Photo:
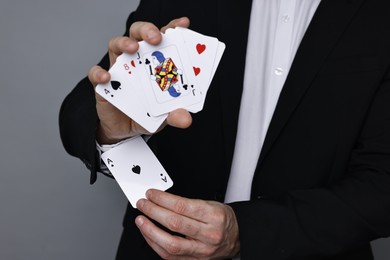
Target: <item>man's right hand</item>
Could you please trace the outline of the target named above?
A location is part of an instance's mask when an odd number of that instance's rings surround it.
[[[151,134],[115,107],[101,96],[95,92],[96,98],[96,107],[100,123],[97,130],[97,141],[101,144],[111,144],[116,143],[124,139],[141,134]],[[121,36],[112,38],[108,45],[108,51],[110,62],[110,67],[114,64],[118,56],[124,53],[134,54],[139,48],[138,42],[143,40],[151,44],[156,45],[160,43],[162,39],[161,32],[165,32],[166,28],[183,27],[189,27],[189,19],[185,17],[173,20],[168,24],[159,30],[155,25],[147,22],[136,22],[131,25],[130,30],[130,37],[125,37]],[[179,109],[169,113],[166,120],[158,131],[169,125],[180,128],[186,128],[190,126],[192,122],[192,118],[189,112],[183,109]],[[99,84],[106,83],[110,80],[110,74],[105,70],[99,66],[94,66],[89,70],[88,77],[94,88]]]

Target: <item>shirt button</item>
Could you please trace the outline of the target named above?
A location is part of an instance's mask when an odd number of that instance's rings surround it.
[[[282,17],[282,21],[286,23],[290,21],[290,16],[286,15],[285,15],[283,16]]]
[[[275,75],[280,76],[282,75],[284,71],[283,70],[282,68],[276,68],[274,71]]]

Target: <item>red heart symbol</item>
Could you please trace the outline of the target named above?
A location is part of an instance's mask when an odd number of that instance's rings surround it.
[[[197,67],[193,67],[193,69],[196,77],[199,73],[200,73],[201,69]]]
[[[135,67],[135,63],[134,60],[131,60],[131,64],[134,68]]]
[[[198,53],[199,54],[201,54],[204,50],[205,52],[206,46],[207,45],[202,44],[201,45],[200,43],[196,45],[196,49]]]

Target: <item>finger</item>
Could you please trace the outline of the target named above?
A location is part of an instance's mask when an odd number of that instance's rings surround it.
[[[193,199],[189,199],[182,197],[166,192],[154,189],[151,189],[146,192],[147,199],[151,201],[159,206],[169,210],[186,217],[191,218],[198,221],[203,222],[207,214],[211,209],[211,208],[206,201]]]
[[[190,114],[187,110],[183,109],[178,109],[169,113],[167,119],[167,124],[172,126],[175,127],[184,129],[189,127],[192,123],[192,118]]]
[[[88,77],[94,88],[97,86],[95,85],[107,83],[110,79],[110,74],[105,70],[99,66],[95,66],[91,68],[88,74]],[[96,92],[95,91],[96,100],[97,102],[102,103],[108,103],[103,97]]]
[[[198,257],[189,256],[179,255],[173,255],[169,253],[168,252],[168,251],[163,248],[149,239],[144,237],[145,240],[148,244],[162,259],[179,260],[192,260],[201,259]]]
[[[137,208],[147,216],[155,220],[167,228],[173,231],[187,236],[200,241],[205,244],[215,244],[219,242],[219,237],[214,235],[216,230],[220,226],[214,224],[221,220],[219,218],[221,214],[214,214],[213,208],[205,201],[188,199],[157,190],[149,190],[147,193],[148,200],[140,200],[137,204]]]
[[[89,70],[88,74],[88,78],[94,87],[96,87],[97,84],[102,84],[108,82],[110,78],[110,74],[105,70],[99,66],[94,66]]]
[[[111,39],[108,44],[109,56],[111,64],[112,65],[115,61],[117,57],[123,53],[135,53],[138,49],[139,46],[137,41],[133,40],[128,37],[120,36]]]
[[[180,17],[182,18],[175,19],[171,21],[165,26],[161,28],[161,32],[165,32],[168,28],[183,27],[188,28],[190,24],[190,22],[189,18],[185,17]]]
[[[161,32],[159,30],[156,26],[151,23],[147,22],[136,22],[131,25],[130,30],[130,38],[136,41],[139,41],[144,40],[149,43],[153,45],[155,45],[161,42],[162,38]]]
[[[150,220],[143,216],[138,216],[135,222],[141,233],[147,242],[153,249],[157,253],[164,259],[185,259],[182,257],[194,254],[198,241],[188,240],[178,236],[174,236],[164,231],[153,224]]]
[[[148,200],[143,199],[137,202],[137,208],[147,216],[150,218],[155,220],[170,230],[193,238],[200,238],[199,233],[203,230],[207,228],[205,224],[192,219],[167,209],[161,207]]]
[[[139,47],[137,41],[134,40],[128,37],[122,36],[117,36],[119,37],[115,37],[110,40],[108,46],[109,51],[118,55],[125,52],[130,53],[134,53],[138,48]]]

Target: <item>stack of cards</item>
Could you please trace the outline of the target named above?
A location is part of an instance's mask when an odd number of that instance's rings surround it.
[[[118,57],[115,63],[109,71],[111,78],[107,84],[99,84],[95,91],[148,131],[153,134],[162,124],[170,111],[183,107],[194,114],[202,110],[208,89],[216,70],[225,48],[225,44],[212,37],[205,36],[185,28],[167,29],[163,37],[162,42],[156,46],[151,45],[143,41],[139,43],[139,51],[134,54],[123,54]],[[102,154],[102,160],[113,175],[133,207],[140,198],[145,198],[145,193],[148,189],[153,188],[165,191],[174,184],[156,157],[146,144],[142,137],[138,136],[114,147]]]
[[[155,132],[164,121],[170,111],[180,108],[184,108],[193,113],[202,111],[208,89],[226,46],[216,38],[203,35],[188,29],[178,27],[166,31],[160,44],[156,46],[151,45],[143,41],[139,42],[139,49],[137,53],[133,54],[124,53],[118,57],[115,63],[109,71],[111,78],[107,84],[99,84],[95,91],[116,107],[151,133]]]

